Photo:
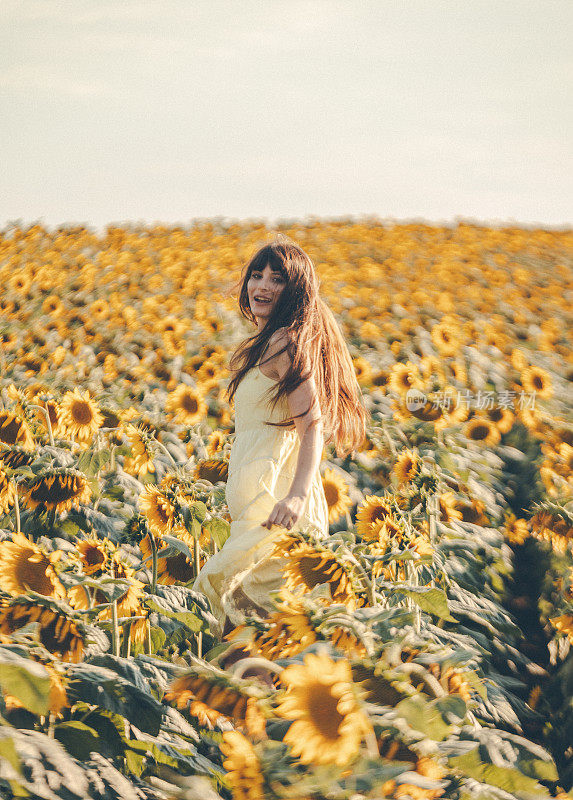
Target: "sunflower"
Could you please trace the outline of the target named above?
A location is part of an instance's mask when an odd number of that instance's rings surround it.
[[[206,447],[208,455],[215,456],[219,452],[223,450],[223,447],[227,439],[226,434],[219,430],[214,430],[209,436],[208,442]]]
[[[226,481],[228,477],[228,460],[224,458],[213,458],[198,461],[195,470],[195,478],[208,481],[214,484],[220,481]]]
[[[96,402],[91,398],[87,389],[83,393],[77,388],[72,391],[66,392],[60,404],[60,415],[61,427],[66,435],[73,435],[78,442],[90,443],[94,435],[103,424],[103,417]]]
[[[511,410],[507,408],[497,407],[492,407],[494,408],[484,410],[488,419],[495,424],[500,433],[504,434],[509,432],[514,424],[515,416]]]
[[[300,543],[285,553],[281,551],[280,545],[275,547],[276,551],[287,558],[287,562],[283,570],[287,589],[292,591],[302,587],[303,591],[310,590],[314,587],[325,583],[329,585],[332,601],[344,603],[351,612],[356,608],[357,600],[351,578],[345,566],[338,561],[333,552],[325,548],[318,549],[305,542]]]
[[[389,381],[389,386],[396,394],[405,395],[411,389],[423,389],[423,382],[419,374],[417,366],[413,362],[409,361],[405,363],[397,363],[392,366]]]
[[[567,635],[571,644],[573,644],[573,614],[567,613],[569,614],[564,614],[558,617],[550,618],[550,622],[556,630]]]
[[[474,416],[464,427],[463,432],[467,439],[490,446],[494,446],[499,443],[501,436],[500,430],[488,419],[484,417]]]
[[[5,634],[11,634],[15,631],[31,623],[38,623],[39,639],[42,645],[50,652],[59,656],[62,661],[68,661],[76,663],[82,660],[84,649],[84,637],[75,620],[69,617],[61,611],[27,598],[18,598],[0,612],[0,631]]]
[[[371,724],[360,707],[357,697],[358,690],[353,681],[349,662],[345,660],[333,661],[326,653],[308,654],[304,658],[304,664],[292,664],[280,673],[280,681],[288,688],[275,711],[279,717],[294,720],[284,737],[284,742],[290,746],[292,754],[304,764],[336,764],[342,767],[357,755],[364,735],[371,730]]]
[[[59,656],[61,660],[76,663],[83,659],[84,651],[84,638],[75,621],[62,614],[57,614],[47,609],[38,620],[39,628],[39,639],[43,646],[50,652]]]
[[[282,587],[279,592],[279,599],[276,610],[265,620],[261,629],[255,629],[252,640],[249,644],[250,649],[271,660],[278,658],[286,658],[296,655],[315,642],[317,638],[306,611],[300,599],[289,591],[286,587]]]
[[[251,736],[263,736],[265,728],[265,721],[256,698],[229,681],[228,675],[224,675],[195,671],[186,673],[175,679],[164,695],[164,699],[175,703],[179,709],[187,708],[190,714],[197,717],[201,724],[216,725],[220,717],[227,721],[232,721],[246,729]]]
[[[447,363],[447,369],[451,374],[454,380],[458,382],[459,384],[464,385],[467,383],[467,372],[465,363],[460,359]]]
[[[395,785],[395,780],[390,780],[384,784],[391,793],[393,787],[393,798],[405,798],[405,800],[436,800],[444,795],[444,789],[440,786],[434,789],[423,788],[415,784],[410,784],[406,782]],[[439,781],[446,775],[446,771],[440,764],[429,757],[425,756],[417,759],[414,772],[431,780]]]
[[[143,609],[141,605],[143,594],[144,583],[132,577],[123,579],[127,582],[128,586],[124,593],[117,599],[117,609],[119,617],[139,616],[143,614]],[[110,607],[101,611],[97,619],[106,620],[111,620],[112,616],[112,611]],[[107,599],[102,602],[108,602]]]
[[[34,455],[27,450],[21,447],[15,446],[8,448],[4,445],[0,445],[0,457],[4,465],[14,470],[22,466],[29,466],[34,460]]]
[[[91,490],[85,475],[76,469],[61,467],[48,469],[32,480],[26,487],[26,492],[23,496],[23,503],[32,510],[38,507],[42,509],[53,510],[62,513],[71,509],[73,504],[78,507],[82,504],[87,504],[91,497]]]
[[[223,742],[220,747],[225,759],[222,764],[228,774],[228,778],[231,788],[233,800],[265,800],[264,781],[260,762],[250,741],[238,731],[233,730],[223,732]]]
[[[447,321],[442,321],[433,327],[430,333],[433,342],[439,352],[443,356],[455,356],[458,352],[461,346],[460,333],[457,327]]]
[[[191,426],[205,418],[208,409],[202,394],[192,387],[185,384],[180,384],[174,391],[169,394],[166,403],[166,409],[174,414],[177,421],[185,425]]]
[[[89,312],[91,319],[97,322],[101,322],[109,318],[110,313],[110,309],[108,304],[104,299],[99,299],[91,303],[89,307]]]
[[[573,538],[573,529],[564,518],[545,510],[540,510],[529,521],[530,529],[535,536],[541,539],[548,541],[555,550],[564,554]]]
[[[16,499],[16,490],[15,485],[7,475],[3,467],[4,465],[0,459],[0,513],[4,514],[8,514],[11,507],[14,506]]]
[[[372,374],[371,381],[372,386],[380,390],[386,389],[389,384],[390,374],[389,370],[381,369],[376,371]]]
[[[25,594],[29,589],[39,594],[60,599],[65,598],[66,593],[54,569],[54,565],[62,555],[61,551],[55,551],[48,554],[37,545],[21,534],[14,533],[12,541],[8,540],[0,542],[0,588],[13,595]]]
[[[175,555],[166,556],[162,556],[160,551],[157,564],[159,583],[167,585],[173,585],[177,583],[187,583],[196,577],[195,567],[193,562],[187,558],[184,553],[179,552]],[[191,551],[194,545],[194,539],[184,528],[179,531],[173,531],[173,535],[182,540]],[[206,559],[201,557],[199,565],[201,567]]]
[[[407,483],[411,482],[414,478],[419,470],[421,462],[416,450],[413,451],[405,449],[400,455],[394,467],[393,472],[397,479],[400,486]]]
[[[426,400],[423,406],[418,408],[416,403],[410,405],[410,407],[406,406],[408,413],[417,419],[426,422],[436,422],[442,417],[443,411],[442,407],[439,402],[434,402],[433,396],[431,394]]]
[[[102,540],[94,537],[81,540],[77,544],[78,553],[83,567],[83,571],[85,575],[93,575],[102,572],[106,570],[111,552],[115,551],[115,545],[106,538]]]
[[[520,378],[524,391],[530,393],[534,393],[538,396],[544,398],[550,398],[553,394],[553,386],[551,377],[548,372],[539,367],[531,366],[525,368],[522,372]]]
[[[378,539],[382,522],[388,517],[392,517],[392,508],[388,501],[375,495],[369,495],[365,497],[363,504],[358,507],[356,515],[356,528],[357,532],[360,536],[368,541],[373,541]]]
[[[322,484],[328,507],[329,523],[335,522],[351,508],[354,502],[349,498],[348,486],[340,474],[332,469],[326,468],[322,476]]]
[[[442,416],[433,423],[436,431],[442,430],[448,427],[452,427],[464,421],[468,418],[470,412],[469,405],[455,387],[448,385],[443,391],[443,398],[441,404]]]
[[[133,471],[140,475],[145,475],[155,472],[155,466],[153,461],[154,453],[152,440],[147,431],[143,426],[138,427],[128,423],[125,432],[130,444],[133,458],[132,465]]]
[[[42,309],[43,313],[50,315],[56,316],[60,316],[65,309],[60,298],[54,294],[49,294],[44,300],[42,304]]]
[[[530,534],[527,522],[525,519],[519,519],[512,513],[508,513],[506,517],[502,531],[511,544],[523,544]]]
[[[364,386],[370,384],[372,373],[372,368],[367,360],[360,356],[352,360],[356,377],[359,385]]]
[[[517,370],[521,372],[527,368],[529,364],[528,360],[526,356],[522,351],[515,347],[511,352],[510,356],[510,360],[513,367]]]
[[[10,445],[19,445],[25,450],[29,451],[35,449],[35,444],[34,439],[26,421],[19,416],[8,411],[2,411],[0,414],[0,441]]]
[[[462,519],[462,512],[455,507],[455,496],[453,492],[449,491],[439,495],[438,499],[439,505],[439,517],[440,521],[447,523],[451,522],[453,520],[458,520]]]
[[[528,697],[527,701],[527,705],[531,708],[535,710],[537,708],[542,695],[542,690],[540,685],[536,684],[531,690]]]
[[[489,522],[486,512],[486,506],[482,501],[471,498],[469,499],[455,497],[452,503],[454,509],[461,513],[461,520],[467,522],[478,525],[487,526]]]
[[[169,535],[173,532],[173,528],[179,523],[177,510],[173,501],[168,495],[166,491],[162,491],[159,487],[149,484],[139,496],[139,510],[145,517],[148,523],[150,530],[157,536]]]
[[[437,375],[443,382],[445,379],[445,373],[441,360],[435,356],[431,355],[427,356],[423,356],[420,360],[419,369],[422,376],[425,380],[429,380],[432,375]]]
[[[220,366],[208,359],[206,359],[197,370],[195,374],[195,378],[200,381],[203,387],[207,388],[218,383],[218,377],[220,374]]]

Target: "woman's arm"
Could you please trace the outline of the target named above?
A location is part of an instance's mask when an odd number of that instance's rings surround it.
[[[300,445],[295,473],[288,495],[276,504],[263,526],[270,528],[274,523],[290,529],[297,522],[301,515],[304,504],[310,491],[314,474],[320,463],[324,445],[323,436],[323,424],[321,418],[319,401],[314,379],[311,375],[292,392],[287,397],[290,412],[293,417],[309,409],[305,415],[294,419],[300,441]],[[290,363],[290,357],[286,351],[270,360],[269,365],[281,379],[285,375]],[[279,335],[275,340],[271,339],[271,347],[275,350],[281,349],[286,342],[284,335]]]

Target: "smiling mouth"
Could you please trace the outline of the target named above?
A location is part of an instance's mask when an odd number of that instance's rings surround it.
[[[265,303],[267,302],[271,302],[271,299],[269,298],[262,298],[258,296],[255,296],[253,299],[257,302],[261,302]]]

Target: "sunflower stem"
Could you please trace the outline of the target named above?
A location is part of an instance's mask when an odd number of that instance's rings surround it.
[[[16,528],[16,533],[19,534],[21,533],[21,524],[19,503],[18,496],[18,487],[16,483],[14,483],[15,488],[14,503],[15,514]]]
[[[55,445],[51,423],[48,409],[43,406],[32,404],[28,407],[40,410],[43,414],[45,418],[49,437],[50,444],[53,448]]]
[[[50,533],[54,533],[55,529],[56,509],[52,508],[48,510],[47,519],[49,527]]]
[[[433,494],[428,498],[427,505],[427,509],[429,528],[430,543],[434,546],[437,536],[437,513],[438,499],[437,495]]]
[[[421,608],[410,598],[409,598],[414,617],[414,626],[416,634],[420,635],[421,623]],[[405,563],[408,578],[412,585],[417,587],[419,585],[418,574],[415,564],[412,562],[407,562]]]
[[[261,667],[271,672],[279,674],[283,671],[284,667],[280,667],[273,662],[263,657],[246,657],[248,658],[241,659],[228,668],[233,675],[233,677],[240,679],[246,671],[252,667]]]
[[[152,572],[151,593],[155,595],[157,588],[158,564],[157,547],[153,533],[150,533],[149,537],[151,545],[152,557]]]
[[[380,758],[380,754],[378,745],[374,729],[370,722],[364,738],[368,755],[370,758],[378,760]]]
[[[194,562],[195,578],[199,574],[200,568],[200,548],[198,539],[194,537],[193,542],[193,552]]]
[[[169,451],[163,443],[162,443],[156,438],[154,438],[154,441],[159,447],[168,457],[174,467],[177,469],[178,465]]]
[[[149,618],[147,618],[146,623],[146,635],[144,645],[144,651],[146,655],[151,655],[152,651],[151,628]]]
[[[126,658],[130,658],[131,648],[131,635],[132,623],[131,621],[122,625],[122,637],[123,635],[121,646],[121,657]]]
[[[382,420],[380,424],[381,429],[386,440],[388,444],[393,457],[397,457],[397,453],[395,445],[391,437],[386,428],[384,421]]]
[[[93,597],[88,586],[83,584],[81,584],[88,601],[88,608],[91,610],[93,607]]]
[[[119,654],[119,632],[118,619],[117,600],[113,600],[111,608],[112,616],[112,654],[117,657]]]

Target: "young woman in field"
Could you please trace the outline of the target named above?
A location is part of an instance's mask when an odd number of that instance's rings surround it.
[[[229,364],[235,374],[227,387],[228,401],[235,400],[235,438],[230,455],[226,497],[231,519],[230,536],[220,551],[208,560],[197,577],[194,588],[206,595],[225,635],[252,613],[265,617],[274,609],[270,594],[281,587],[284,559],[272,554],[274,540],[280,532],[311,526],[322,539],[328,536],[328,509],[319,469],[324,444],[333,441],[339,457],[359,447],[364,439],[367,416],[349,352],[334,316],[319,296],[319,283],[311,259],[301,248],[281,235],[275,241],[260,248],[247,265],[240,280],[239,307],[242,314],[256,326],[256,332],[236,349]]]

